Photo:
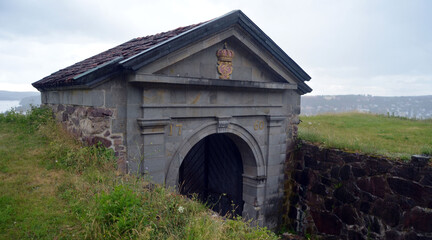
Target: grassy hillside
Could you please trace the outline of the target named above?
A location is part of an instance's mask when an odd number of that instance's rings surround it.
[[[319,144],[328,147],[386,156],[406,160],[413,154],[421,154],[432,155],[432,120],[413,120],[401,118],[378,115],[355,113],[347,113],[343,114],[329,114],[306,117],[301,115],[301,123],[299,126],[299,137],[310,142]]]
[[[50,117],[50,112],[42,109],[35,109],[25,116],[13,113],[0,114],[0,239],[207,239],[278,239],[275,235],[264,228],[252,227],[250,223],[239,220],[224,220],[209,210],[202,204],[188,199],[162,187],[133,176],[122,176],[116,174],[113,153],[101,147],[83,147],[67,135]]]

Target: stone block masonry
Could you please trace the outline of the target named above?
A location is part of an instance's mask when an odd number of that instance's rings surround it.
[[[413,160],[409,163],[400,162],[380,157],[348,152],[332,149],[324,149],[301,141],[299,150],[295,153],[289,155],[286,164],[284,219],[286,226],[299,232],[320,236],[320,239],[387,239],[391,240],[404,239],[432,239],[432,167],[428,158],[413,155]]]
[[[67,131],[73,135],[76,138],[89,145],[94,145],[100,142],[104,147],[113,149],[118,160],[117,159],[118,170],[121,172],[126,172],[126,148],[124,142],[124,137],[122,133],[114,133],[112,127],[112,121],[116,119],[116,112],[114,109],[98,107],[79,106],[75,105],[53,104],[47,104],[45,105],[51,108],[56,119],[63,124]]]

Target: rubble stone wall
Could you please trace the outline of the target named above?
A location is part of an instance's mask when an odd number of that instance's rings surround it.
[[[107,108],[59,104],[45,104],[52,109],[56,119],[63,124],[66,129],[75,137],[88,145],[92,145],[100,143],[107,148],[113,149],[117,158],[118,156],[118,166],[119,170],[124,172],[126,167],[126,148],[124,142],[124,137],[122,133],[113,133],[112,124],[113,119],[116,119],[116,110]]]
[[[432,169],[430,161],[426,158],[413,158],[411,162],[406,163],[379,157],[347,152],[331,149],[324,149],[304,142],[298,144],[299,150],[295,153],[288,156],[286,163],[286,175],[284,215],[284,221],[287,227],[299,232],[319,236],[319,239],[389,239],[393,240],[404,239],[432,239]]]

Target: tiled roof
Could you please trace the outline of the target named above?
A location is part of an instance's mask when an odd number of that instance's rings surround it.
[[[175,29],[170,31],[159,33],[155,35],[136,38],[103,52],[79,62],[53,73],[50,75],[34,83],[33,86],[37,88],[42,88],[74,85],[74,77],[93,69],[108,63],[113,60],[120,57],[127,59],[140,53],[154,46],[178,35],[202,24],[202,23],[192,25]]]
[[[220,17],[209,21],[185,27],[178,28],[174,30],[150,36],[134,39],[80,62],[66,68],[58,71],[34,83],[33,86],[41,91],[48,90],[61,89],[64,87],[81,87],[90,88],[116,74],[124,70],[132,71],[136,71],[147,64],[196,42],[210,37],[234,26],[238,27],[245,31],[256,43],[273,56],[298,80],[298,90],[303,94],[313,90],[304,81],[308,81],[312,78],[274,42],[240,10],[235,10]]]

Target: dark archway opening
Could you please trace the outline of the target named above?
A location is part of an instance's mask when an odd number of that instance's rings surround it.
[[[224,134],[212,134],[199,141],[188,153],[182,163],[179,172],[179,179],[180,193],[187,196],[196,195],[200,201],[207,203],[212,210],[222,215],[234,216],[238,215],[242,216],[243,206],[243,201],[242,197],[243,189],[243,180],[242,182],[243,167],[241,155],[234,141]]]

